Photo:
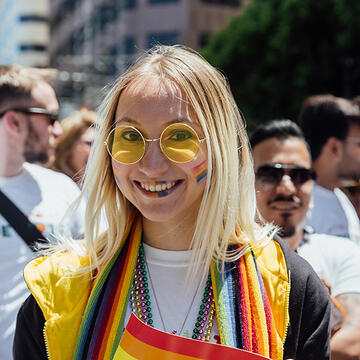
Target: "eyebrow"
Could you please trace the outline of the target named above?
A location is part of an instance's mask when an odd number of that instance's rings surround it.
[[[191,122],[188,118],[182,117],[181,117],[169,121],[165,123],[165,127],[166,126],[176,123],[187,123],[192,125],[193,126],[197,126],[199,125],[192,121]],[[136,125],[140,127],[142,126],[142,124],[135,120],[127,117],[124,117],[120,119],[115,121],[115,126],[120,123],[122,123],[124,122]]]

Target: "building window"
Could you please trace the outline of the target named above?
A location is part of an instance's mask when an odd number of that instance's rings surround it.
[[[235,7],[240,6],[241,0],[201,0],[203,3],[219,5],[228,6],[233,6]]]
[[[148,34],[147,38],[147,42],[148,48],[150,48],[155,45],[159,44],[166,45],[174,45],[179,43],[179,33],[177,32],[171,32],[167,33],[158,33]]]
[[[46,16],[34,15],[21,15],[19,18],[20,22],[48,22],[48,18]]]
[[[35,44],[21,44],[23,45],[19,45],[19,49],[21,52],[32,51],[46,51],[47,47],[45,45]]]

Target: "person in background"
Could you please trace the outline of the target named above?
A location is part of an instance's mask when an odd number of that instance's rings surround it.
[[[316,178],[315,172],[311,168],[311,157],[303,135],[299,127],[293,122],[289,120],[275,120],[259,126],[254,131],[250,137],[250,141],[253,151],[258,208],[265,221],[272,222],[280,228],[280,234],[289,243],[290,247],[309,262],[327,285],[333,298],[331,352],[331,359],[335,360],[346,359],[358,359],[360,355],[360,248],[348,239],[323,234],[311,233],[304,226],[305,217],[311,203],[311,196]]]
[[[341,188],[348,197],[354,207],[355,210],[360,220],[360,180],[356,181],[348,180],[349,181],[344,181]]]
[[[253,167],[248,140],[240,114],[224,77],[193,50],[182,46],[158,46],[148,52],[117,80],[105,98],[99,115],[97,135],[86,171],[83,194],[88,196],[84,249],[66,241],[59,248],[52,248],[53,255],[43,257],[27,265],[24,275],[32,294],[19,311],[14,346],[14,359],[44,359],[48,351],[49,358],[108,359],[120,352],[119,342],[131,315],[166,333],[188,338],[206,342],[217,343],[259,354],[272,359],[329,359],[329,326],[330,305],[328,293],[308,263],[292,251],[284,241],[273,238],[273,226],[257,224],[255,220],[256,208]],[[105,232],[99,231],[101,212],[105,208],[109,229]],[[132,358],[144,358],[145,354],[132,347]],[[81,275],[72,277],[69,270]]]
[[[55,137],[59,136],[62,131],[57,119],[59,105],[54,90],[48,81],[54,73],[47,69],[29,68],[14,65],[0,67],[0,189],[38,229],[48,240],[54,240],[52,235],[58,232],[66,236],[77,237],[84,232],[84,223],[83,218],[84,204],[78,209],[72,217],[62,220],[69,207],[79,196],[79,190],[75,183],[66,176],[31,163],[46,163],[54,150],[52,146]],[[23,269],[25,265],[34,255],[29,247],[7,221],[3,212],[0,216],[0,351],[0,359],[12,359],[11,352],[17,312],[22,303],[27,297],[29,293],[23,278]]]
[[[55,159],[52,168],[67,175],[80,185],[82,180],[90,152],[91,146],[94,141],[96,129],[93,127],[96,115],[95,112],[84,107],[62,120],[61,125],[63,129],[63,132],[61,136],[57,138],[55,148]]]
[[[351,101],[330,95],[315,95],[305,100],[299,115],[299,124],[309,145],[312,157],[312,168],[316,171],[318,178],[313,193],[313,208],[309,211],[306,223],[312,227],[316,233],[325,233],[349,238],[356,243],[360,244],[360,223],[355,210],[348,198],[339,188],[344,180],[353,180],[357,181],[360,177],[360,148],[359,144],[360,132],[360,110]]]

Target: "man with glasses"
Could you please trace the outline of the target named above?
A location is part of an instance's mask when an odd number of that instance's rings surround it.
[[[289,243],[290,247],[309,262],[328,287],[333,300],[332,321],[331,356],[332,360],[341,359],[357,359],[360,355],[360,248],[348,239],[322,234],[316,234],[304,227],[304,221],[308,210],[311,204],[311,196],[316,178],[316,173],[311,168],[311,157],[302,133],[299,127],[289,120],[276,120],[260,126],[251,134],[250,141],[253,151],[256,182],[257,205],[261,215],[266,222],[272,222],[279,227],[281,236]],[[316,313],[316,299],[314,299],[314,313]]]
[[[318,232],[347,237],[360,245],[360,223],[355,210],[348,198],[339,188],[346,181],[352,180],[357,182],[360,177],[360,109],[348,100],[330,95],[315,95],[305,100],[299,115],[299,122],[310,148],[313,163],[312,167],[318,175],[317,183],[313,192],[314,206],[308,214],[307,224],[311,226]]]
[[[27,68],[19,66],[0,66],[0,190],[37,228],[50,241],[55,234],[68,234],[74,237],[79,237],[83,232],[83,205],[70,217],[63,219],[69,207],[79,195],[78,187],[66,176],[44,168],[33,163],[46,163],[54,150],[54,139],[61,134],[62,130],[58,121],[58,110],[59,106],[53,89],[48,82],[53,73],[50,69]],[[26,243],[18,234],[5,218],[4,214],[9,212],[8,207],[0,213],[0,359],[12,359],[11,353],[13,332],[15,328],[16,314],[21,304],[28,295],[27,288],[22,276],[23,267],[34,255]]]

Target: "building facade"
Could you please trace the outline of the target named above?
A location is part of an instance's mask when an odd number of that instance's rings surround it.
[[[38,0],[34,1],[24,0],[0,0],[0,64],[7,65],[16,63],[20,65],[46,67],[49,65],[50,58],[48,48],[50,38],[49,15],[49,7],[48,0]]]
[[[100,88],[113,79],[116,75],[121,74],[131,61],[138,55],[153,45],[158,43],[171,45],[179,43],[198,49],[204,45],[212,32],[227,25],[231,17],[240,12],[246,0],[92,0],[52,0],[50,9],[51,19],[51,37],[50,50],[52,66],[61,70],[60,75],[62,85],[60,90],[61,96],[69,96],[78,103],[81,97],[87,103],[93,104]]]

